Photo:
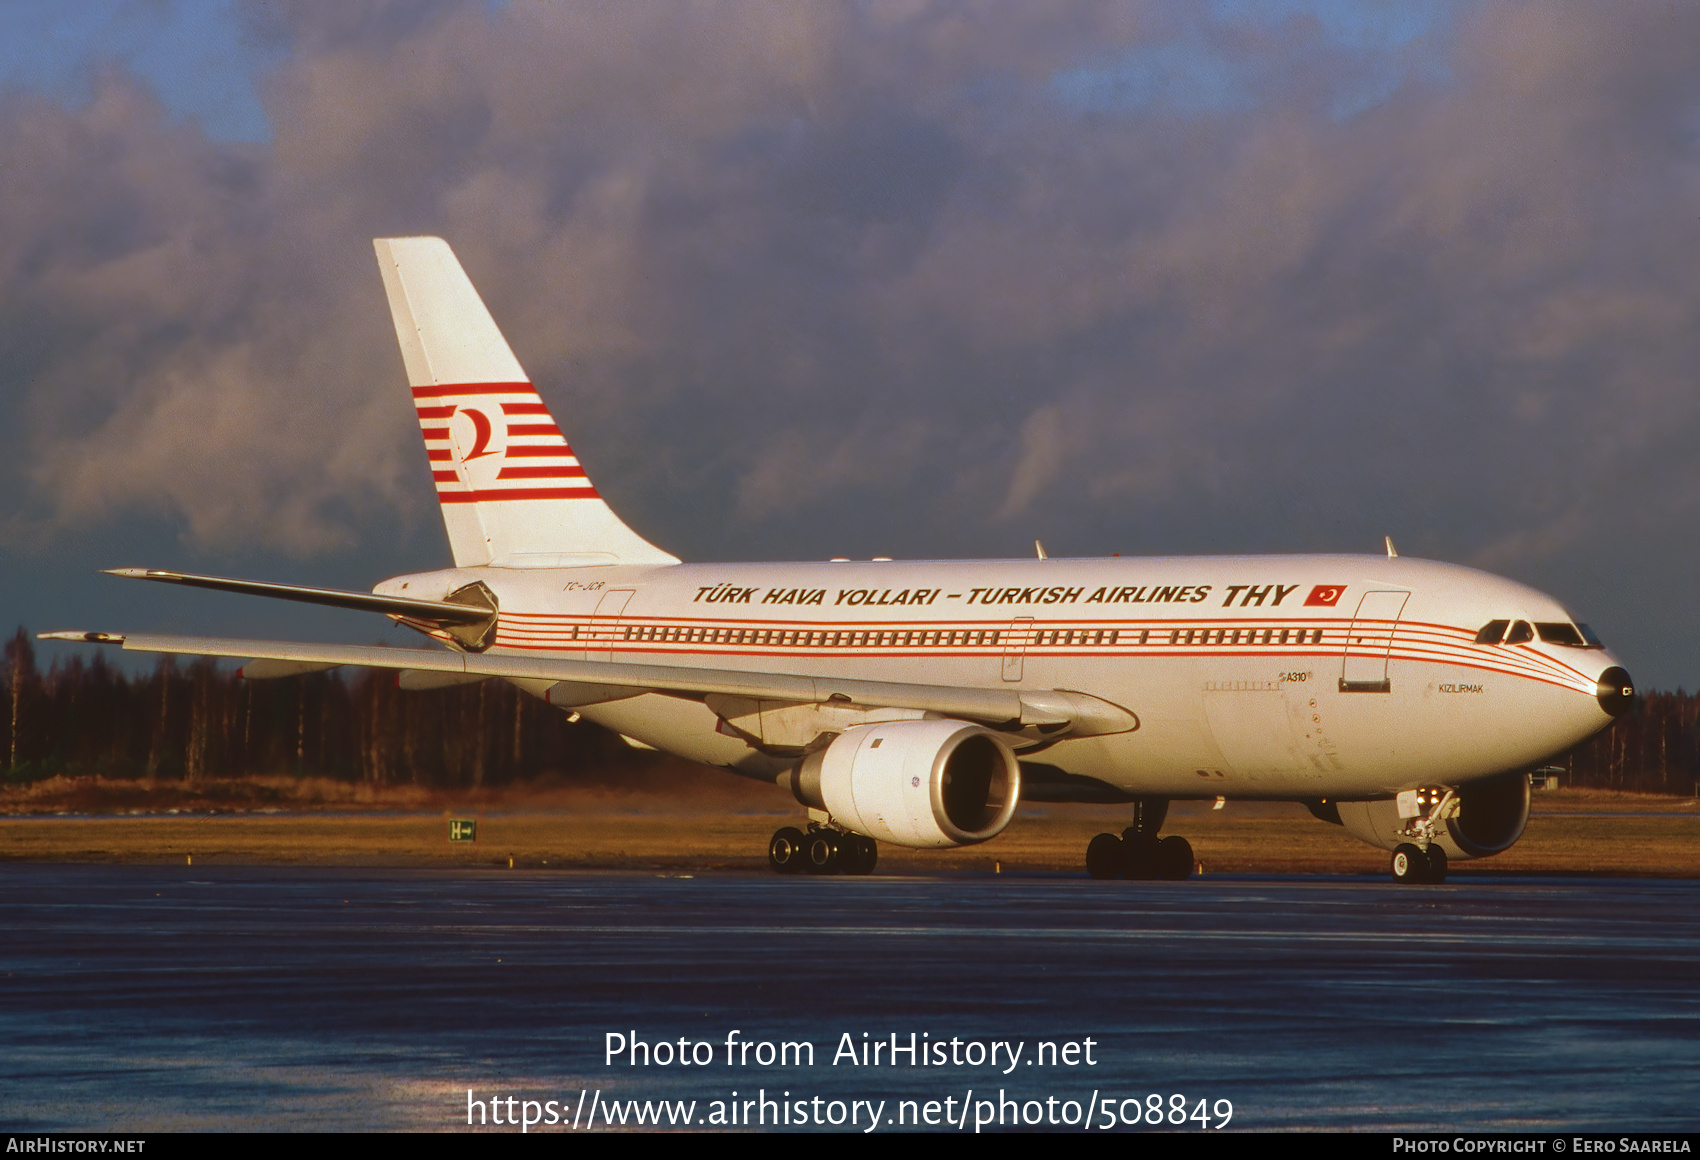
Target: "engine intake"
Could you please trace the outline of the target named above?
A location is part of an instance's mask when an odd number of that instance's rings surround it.
[[[915,848],[953,847],[986,841],[1005,829],[1020,799],[1020,765],[1005,741],[989,728],[954,720],[908,720],[851,727],[781,777],[801,803],[829,812],[834,821],[873,838]]]
[[[1447,823],[1448,836],[1463,855],[1481,857],[1502,852],[1516,842],[1524,832],[1530,812],[1531,799],[1529,777],[1525,774],[1514,774],[1466,784],[1459,788],[1460,812]]]

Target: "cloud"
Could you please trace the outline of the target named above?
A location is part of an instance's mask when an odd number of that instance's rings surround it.
[[[1070,442],[1064,419],[1055,407],[1047,406],[1033,412],[1022,426],[1020,454],[1010,474],[1009,488],[1000,513],[1006,519],[1026,512],[1036,497],[1055,481],[1065,464]]]
[[[38,544],[140,513],[169,518],[202,551],[254,544],[306,556],[364,540],[376,525],[433,518],[368,239],[422,231],[449,237],[601,485],[651,538],[693,557],[1018,551],[1039,525],[1051,551],[1371,549],[1391,530],[1407,553],[1487,560],[1545,582],[1636,527],[1689,515],[1699,489],[1694,203],[1700,176],[1700,13],[1683,6],[1461,4],[1347,20],[1338,5],[1158,7],[1056,0],[998,12],[944,0],[840,6],[746,3],[256,5],[247,32],[274,63],[258,79],[270,140],[212,140],[122,70],[101,74],[87,103],[72,108],[15,91],[0,97],[0,379],[16,508],[4,527]],[[1667,545],[1657,568],[1695,563]]]

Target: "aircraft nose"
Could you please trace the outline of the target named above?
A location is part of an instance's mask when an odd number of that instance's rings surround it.
[[[1632,679],[1626,670],[1618,665],[1605,670],[1598,679],[1597,690],[1597,700],[1603,710],[1612,717],[1620,716],[1634,703],[1635,691]]]

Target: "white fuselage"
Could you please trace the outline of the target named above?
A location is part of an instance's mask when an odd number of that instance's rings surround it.
[[[1376,556],[1243,556],[1235,557],[719,564],[530,569],[468,568],[394,578],[376,590],[434,600],[477,579],[495,592],[501,611],[493,654],[560,655],[576,658],[1006,689],[1060,689],[1086,693],[1133,712],[1138,728],[1108,735],[1027,740],[1021,758],[1129,795],[1300,799],[1377,797],[1422,785],[1455,785],[1529,767],[1584,740],[1612,720],[1595,697],[1601,673],[1619,663],[1607,650],[1542,643],[1477,645],[1476,632],[1488,621],[1571,622],[1564,607],[1536,590],[1479,571],[1417,559]],[[632,738],[687,758],[766,778],[794,760],[754,743],[702,701],[651,693],[582,708],[584,716]]]

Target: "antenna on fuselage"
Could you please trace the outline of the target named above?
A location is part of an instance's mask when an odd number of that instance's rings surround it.
[[[1034,544],[1037,559],[1044,560],[1049,558],[1040,540],[1035,539]]]
[[[1398,554],[1393,541],[1390,535],[1385,535],[1384,539],[1386,550],[1387,558],[1397,558]]]

